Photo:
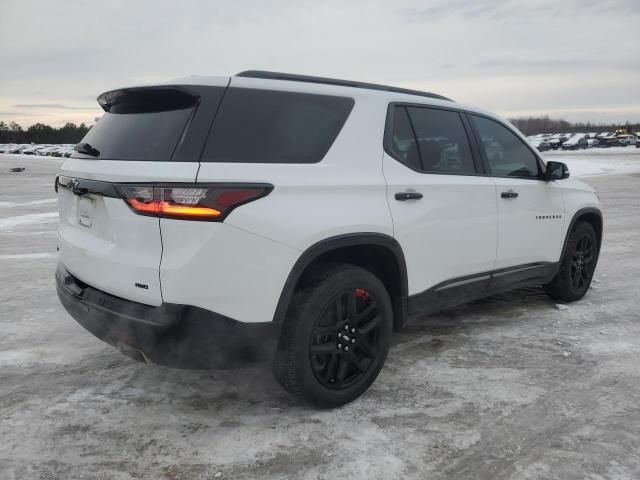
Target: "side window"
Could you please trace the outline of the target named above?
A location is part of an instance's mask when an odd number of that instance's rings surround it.
[[[437,109],[418,107],[408,107],[408,111],[418,142],[418,148],[422,161],[422,171],[426,173],[455,174],[475,174],[476,172],[467,136],[460,115],[456,112]]]
[[[334,142],[347,119],[354,105],[353,98],[291,92],[236,88],[229,88],[224,96],[202,156],[201,162],[266,163],[315,163],[321,161]]]
[[[534,153],[512,132],[501,124],[487,118],[471,115],[473,121],[479,134],[481,146],[488,162],[489,173],[494,176],[506,177],[539,178],[541,174],[539,163]]]
[[[399,160],[411,167],[417,170],[421,170],[421,163],[414,133],[405,107],[398,106],[393,109],[392,120],[392,132],[390,138],[390,143],[389,147],[395,157]]]
[[[389,147],[394,157],[411,167],[424,173],[447,174],[475,174],[476,171],[466,132],[461,117],[457,112],[425,107],[396,106],[393,113],[393,129]]]

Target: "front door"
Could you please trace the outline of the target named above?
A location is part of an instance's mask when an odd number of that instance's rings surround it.
[[[517,135],[505,126],[491,119],[482,116],[470,115],[485,159],[486,170],[496,185],[496,199],[498,207],[498,243],[496,269],[527,265],[542,262],[558,262],[563,242],[564,207],[561,189],[553,182],[544,181],[543,163],[528,145]]]

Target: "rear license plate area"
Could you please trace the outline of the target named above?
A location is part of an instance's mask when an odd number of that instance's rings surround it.
[[[91,228],[93,224],[93,220],[95,204],[95,201],[92,197],[83,196],[78,198],[78,206],[77,210],[78,214],[78,223],[84,227]]]

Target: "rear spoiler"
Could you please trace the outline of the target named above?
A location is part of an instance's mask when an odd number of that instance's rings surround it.
[[[198,101],[199,95],[185,88],[178,86],[155,86],[151,87],[137,87],[113,90],[104,93],[97,97],[97,101],[105,112],[119,114],[142,113],[150,113],[177,110],[193,107]]]

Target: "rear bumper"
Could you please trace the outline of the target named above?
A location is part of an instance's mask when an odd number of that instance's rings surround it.
[[[117,297],[87,285],[69,273],[63,266],[59,265],[56,273],[57,293],[62,304],[70,315],[83,327],[105,342],[116,347],[123,353],[138,360],[180,368],[226,368],[271,358],[275,349],[279,329],[274,323],[242,323],[221,315],[191,306],[164,303],[157,308]]]

